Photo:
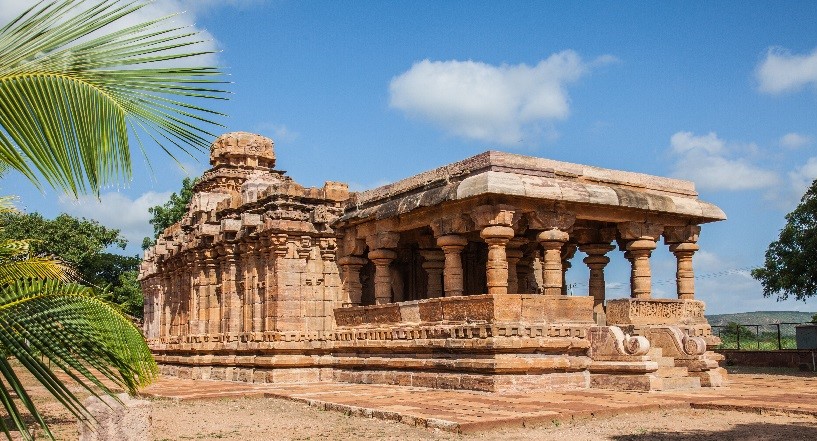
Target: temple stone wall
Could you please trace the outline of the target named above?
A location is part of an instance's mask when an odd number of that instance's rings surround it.
[[[212,166],[195,185],[192,203],[182,221],[165,230],[154,246],[146,252],[140,277],[145,297],[145,334],[151,343],[198,343],[210,341],[263,341],[265,333],[282,332],[321,333],[333,329],[333,309],[341,305],[339,270],[335,260],[336,234],[329,224],[341,214],[349,193],[346,184],[328,182],[321,188],[305,188],[275,169],[275,158],[272,140],[257,135],[237,132],[223,135],[214,142],[211,152]]]

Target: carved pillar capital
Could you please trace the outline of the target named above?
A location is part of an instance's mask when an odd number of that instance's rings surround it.
[[[615,240],[618,230],[614,227],[604,228],[588,228],[576,229],[570,234],[580,246],[591,244],[608,244]]]
[[[684,242],[695,243],[698,241],[701,229],[699,225],[689,225],[685,226],[671,226],[665,227],[663,234],[665,243],[669,244],[686,243]]]
[[[618,231],[621,238],[628,241],[639,240],[639,239],[650,240],[654,242],[658,240],[664,230],[664,226],[662,225],[649,222],[634,222],[624,222],[617,224]]]
[[[476,229],[482,230],[490,226],[500,226],[511,227],[516,224],[522,214],[517,212],[515,207],[503,204],[497,204],[495,205],[482,205],[477,207],[469,213],[474,222]]]
[[[473,221],[470,216],[462,215],[450,216],[442,217],[431,222],[429,225],[432,230],[434,237],[439,237],[447,235],[452,235],[465,233],[474,229]]]
[[[569,234],[565,231],[558,229],[550,229],[540,232],[537,236],[537,240],[547,249],[552,248],[561,250],[563,244],[569,240]]]
[[[400,238],[400,234],[396,232],[386,231],[382,231],[373,234],[366,237],[366,243],[370,250],[379,249],[392,249],[397,248]]]
[[[567,232],[571,231],[575,222],[576,218],[574,213],[560,210],[552,210],[543,208],[539,208],[527,213],[529,228],[536,230],[559,230]]]

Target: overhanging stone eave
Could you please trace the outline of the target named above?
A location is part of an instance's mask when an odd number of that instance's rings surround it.
[[[634,172],[616,170],[497,151],[487,151],[480,154],[449,164],[383,186],[357,193],[357,204],[364,207],[404,194],[459,181],[487,171],[495,171],[510,172],[518,175],[548,177],[567,181],[588,182],[606,186],[639,188],[648,191],[671,194],[693,198],[698,196],[693,182],[685,180],[657,176]]]
[[[455,183],[449,183],[401,195],[394,195],[379,203],[371,203],[366,206],[348,211],[338,220],[338,225],[353,224],[360,220],[380,220],[404,215],[423,208],[453,201],[463,201],[487,196],[516,197],[536,202],[541,201],[549,203],[558,202],[579,206],[631,210],[642,213],[678,217],[689,220],[693,223],[708,223],[727,219],[725,213],[716,206],[693,197],[609,186],[585,182],[569,181],[553,177],[528,175],[499,171],[483,170]]]

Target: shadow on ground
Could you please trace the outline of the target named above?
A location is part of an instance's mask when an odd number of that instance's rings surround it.
[[[699,430],[680,432],[652,431],[636,434],[611,436],[610,440],[623,441],[645,441],[649,440],[676,441],[715,441],[732,440],[751,441],[774,440],[799,441],[810,441],[817,440],[817,419],[814,424],[803,423],[787,424],[767,424],[761,423],[739,424],[728,430],[711,431]]]

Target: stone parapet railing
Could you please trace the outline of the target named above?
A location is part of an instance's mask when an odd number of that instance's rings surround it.
[[[706,325],[707,321],[704,315],[705,306],[704,302],[697,300],[661,299],[637,299],[629,298],[608,300],[606,306],[606,316],[608,324],[617,326],[628,325]]]
[[[343,307],[334,310],[337,327],[350,327],[412,324],[453,323],[582,323],[593,324],[592,310],[594,298],[585,296],[556,296],[517,294],[486,294],[478,295],[438,298],[381,305]]]

